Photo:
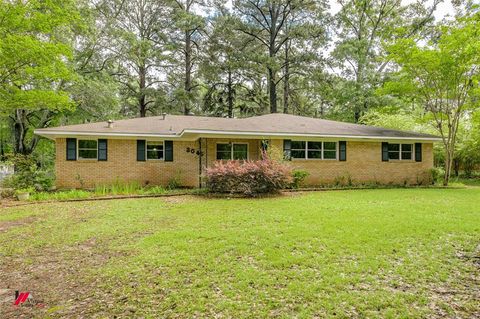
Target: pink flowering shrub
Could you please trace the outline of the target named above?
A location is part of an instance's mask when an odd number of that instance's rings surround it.
[[[249,196],[262,193],[270,193],[275,192],[288,186],[292,181],[292,173],[290,167],[285,164],[273,160],[264,155],[264,159],[252,161],[218,161],[214,163],[213,167],[206,169],[206,178],[207,186],[211,192],[226,193],[232,193],[243,194]]]

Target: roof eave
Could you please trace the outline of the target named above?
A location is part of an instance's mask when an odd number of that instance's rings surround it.
[[[92,137],[105,137],[122,138],[120,137],[135,138],[141,137],[148,138],[154,138],[177,139],[186,138],[190,135],[195,135],[199,137],[245,137],[268,138],[282,137],[297,138],[307,137],[316,138],[335,138],[359,140],[409,140],[437,142],[443,140],[439,137],[419,136],[402,137],[398,136],[358,135],[329,134],[307,133],[295,133],[273,132],[238,131],[227,131],[205,130],[185,129],[179,134],[174,133],[170,134],[144,133],[109,132],[89,132],[69,131],[45,130],[34,130],[35,134],[51,139],[75,136]]]

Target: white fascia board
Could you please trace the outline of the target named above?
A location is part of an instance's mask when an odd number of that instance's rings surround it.
[[[404,140],[430,141],[435,142],[442,141],[442,138],[426,137],[399,137],[377,136],[348,135],[336,135],[308,133],[279,133],[257,132],[224,131],[204,130],[193,130],[187,129],[182,132],[182,136],[184,134],[213,135],[218,136],[248,136],[260,138],[277,137],[302,138],[306,137],[317,138],[324,138],[358,140],[397,140],[395,141]]]

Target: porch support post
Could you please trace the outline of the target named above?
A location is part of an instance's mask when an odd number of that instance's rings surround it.
[[[202,188],[202,156],[202,138],[199,138],[199,188]]]

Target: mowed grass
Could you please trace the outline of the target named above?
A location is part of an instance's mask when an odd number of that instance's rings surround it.
[[[14,309],[0,300],[0,313],[13,318],[20,313],[40,317],[166,317],[181,318],[204,317],[228,318],[291,317],[359,317],[363,318],[460,317],[468,318],[480,316],[480,266],[478,262],[480,238],[480,188],[462,189],[400,189],[315,192],[260,199],[210,199],[195,197],[158,198],[29,205],[0,211],[0,280],[9,288],[30,290],[46,306]]]

